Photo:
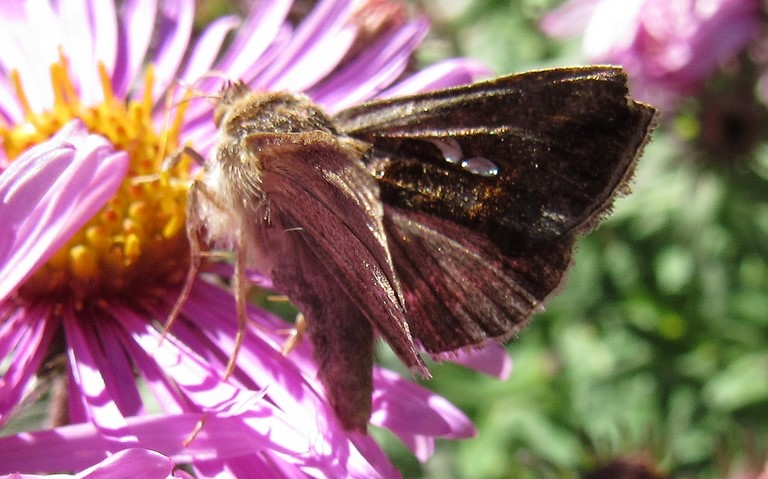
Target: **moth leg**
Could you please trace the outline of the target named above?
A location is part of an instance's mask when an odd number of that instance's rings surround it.
[[[289,354],[302,339],[306,335],[307,327],[306,317],[300,311],[296,316],[295,322],[293,327],[282,328],[275,331],[277,335],[285,335],[286,339],[281,348],[281,352],[284,356]],[[281,294],[267,296],[267,300],[275,302],[290,302],[290,297]]]
[[[205,164],[205,159],[199,152],[188,146],[184,146],[173,154],[168,157],[162,162],[161,171],[167,171],[176,166],[181,159],[182,156],[187,155],[197,163],[201,165]]]
[[[182,443],[184,447],[188,447],[190,443],[194,440],[203,428],[204,427],[208,417],[208,412],[203,412],[203,414],[199,420],[198,420],[190,434],[186,437]]]
[[[240,231],[235,249],[235,261],[234,282],[236,309],[236,313],[238,321],[237,331],[235,337],[233,351],[228,361],[223,377],[225,380],[233,373],[238,353],[244,340],[248,322],[247,311],[247,299],[248,281],[246,277],[247,256],[246,251],[247,236]],[[199,199],[198,195],[202,195],[216,208],[224,211],[225,207],[220,202],[216,194],[208,189],[205,184],[199,181],[195,181],[190,190],[188,209],[188,235],[190,234],[189,228],[194,228],[194,234],[198,236],[202,226],[196,213]],[[192,262],[195,266],[195,276],[199,267],[203,255],[198,243],[196,248],[191,247]],[[194,274],[190,279],[194,281]],[[195,151],[190,149],[184,149],[191,151]],[[191,290],[191,281],[189,289]]]
[[[233,351],[226,368],[224,378],[228,378],[233,373],[238,353],[244,340],[248,322],[247,311],[247,301],[248,281],[246,277],[247,256],[246,251],[247,236],[241,231],[237,237],[234,277],[234,282],[236,309],[236,313],[238,322]]]
[[[186,209],[186,230],[190,251],[190,264],[182,288],[172,309],[167,318],[162,330],[161,342],[167,336],[168,332],[179,316],[184,304],[190,295],[194,282],[201,266],[203,257],[208,256],[208,252],[203,250],[204,241],[201,236],[203,224],[198,213],[198,209],[201,195],[219,208],[215,195],[208,190],[203,182],[196,180],[190,185]],[[181,158],[182,154],[186,154],[198,161],[204,161],[201,155],[189,147],[185,147],[172,156],[168,164],[163,166],[170,168]]]
[[[199,195],[204,189],[204,185],[198,181],[193,181],[190,187],[188,195],[188,200],[186,208],[186,229],[190,251],[190,264],[182,288],[172,309],[167,318],[162,331],[161,342],[166,336],[168,332],[180,314],[182,308],[189,296],[200,267],[202,262],[203,254],[202,246],[203,241],[200,235],[203,226],[197,211],[199,199]]]
[[[298,313],[296,317],[295,327],[283,331],[287,332],[288,336],[281,349],[281,355],[287,356],[303,338],[306,333],[308,326],[305,316],[301,313]]]

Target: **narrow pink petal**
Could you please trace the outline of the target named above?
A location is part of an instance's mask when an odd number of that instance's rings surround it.
[[[191,410],[189,403],[183,392],[178,389],[175,384],[172,377],[167,376],[161,366],[151,356],[147,356],[143,351],[135,351],[139,348],[133,343],[127,343],[122,346],[131,353],[131,359],[139,376],[144,380],[152,396],[162,409],[163,412],[170,414],[180,414]]]
[[[16,68],[26,91],[35,93],[28,96],[32,110],[39,111],[52,104],[53,98],[50,81],[49,65],[58,60],[58,48],[61,38],[60,26],[49,2],[44,0],[35,0],[27,2],[0,2],[0,15],[3,19],[3,26],[0,30],[0,63],[6,73]]]
[[[125,436],[139,437],[142,447],[157,451],[179,462],[187,462],[193,458],[219,457],[223,458],[258,452],[259,448],[255,445],[249,429],[228,419],[219,419],[213,416],[206,419],[206,427],[197,434],[191,443],[186,443],[202,418],[201,414],[181,415],[147,415],[128,419],[126,428],[118,432]],[[0,473],[69,470],[82,470],[104,459],[106,453],[112,446],[92,423],[80,423],[54,429],[16,434],[0,438]]]
[[[435,90],[474,82],[481,76],[488,76],[490,72],[488,68],[478,62],[466,59],[449,59],[432,65],[422,70],[383,92],[379,96],[383,98],[388,98]]]
[[[256,387],[272,386],[268,392],[285,412],[300,422],[310,422],[318,427],[323,427],[314,416],[318,410],[325,410],[330,414],[326,404],[318,395],[313,386],[307,383],[296,366],[300,351],[293,350],[290,359],[279,353],[284,337],[272,339],[264,337],[264,332],[260,331],[258,336],[251,334],[246,336],[244,346],[240,353],[238,364],[243,368]],[[196,323],[212,333],[216,330],[216,336],[204,335],[223,351],[231,351],[237,326],[234,317],[234,303],[231,294],[205,282],[198,281],[184,309],[184,314],[195,318]],[[195,338],[191,334],[181,336],[185,344],[195,344]],[[284,329],[288,324],[282,323],[275,329]]]
[[[165,479],[172,475],[175,465],[171,459],[157,452],[139,448],[130,448],[118,452],[97,464],[76,475],[76,479],[132,479],[136,478],[157,479]]]
[[[333,75],[317,89],[310,90],[309,94],[319,102],[327,106],[333,112],[370,99],[396,80],[406,68],[411,55],[426,35],[429,25],[427,19],[420,19],[405,24],[388,35],[383,36],[358,55],[355,59]]]
[[[4,76],[0,76],[0,113],[8,125],[9,124],[15,124],[20,122],[23,117],[21,106],[16,95],[15,91],[8,81]],[[6,158],[3,158],[3,161],[0,161],[0,168],[4,168],[6,165]],[[5,156],[4,154],[0,154],[0,156]]]
[[[215,72],[221,72],[233,79],[240,79],[249,83],[254,76],[269,65],[289,38],[286,34],[284,21],[292,2],[288,0],[275,0],[256,4],[238,30],[233,42],[211,69]],[[186,141],[194,135],[187,133],[192,129],[202,126],[201,136],[208,141],[215,136],[215,128],[210,120],[211,108],[210,103],[194,102],[189,108],[185,116],[186,126],[182,140]],[[211,78],[198,79],[187,75],[187,80],[195,81],[195,87],[200,90],[215,93],[221,84],[221,79]],[[202,37],[196,44],[196,49],[204,48],[214,58],[220,45],[216,45],[216,52],[204,45]],[[198,151],[205,152],[207,148],[202,149],[194,142]]]
[[[512,362],[510,357],[506,350],[501,344],[491,343],[479,349],[462,350],[441,355],[441,359],[453,362],[497,378],[504,380],[508,378],[512,371]]]
[[[103,92],[96,64],[101,61],[105,66],[108,73],[112,74],[115,64],[117,40],[117,20],[114,2],[107,2],[99,0],[71,0],[66,2],[60,2],[57,11],[58,18],[62,31],[62,49],[70,65],[70,72],[79,91],[81,98],[85,104],[95,104],[103,99]]]
[[[253,396],[253,391],[244,391],[226,382],[221,381],[222,369],[216,369],[209,364],[210,360],[204,359],[199,353],[207,352],[198,348],[191,349],[188,343],[176,340],[176,329],[169,332],[166,338],[144,319],[127,310],[121,310],[123,326],[131,332],[133,341],[138,348],[133,347],[131,356],[152,358],[168,376],[172,378],[178,387],[189,391],[185,394],[201,407],[226,411],[234,404],[249,402]]]
[[[62,31],[61,47],[67,56],[74,82],[85,104],[93,104],[101,100],[101,90],[98,86],[98,72],[95,67],[94,48],[94,32],[89,17],[88,0],[71,0],[67,2],[59,2],[57,14]]]
[[[298,468],[287,465],[281,461],[264,456],[252,455],[226,460],[219,460],[195,461],[194,468],[198,476],[206,478],[231,478],[246,477],[280,479],[306,479],[307,475]]]
[[[115,2],[99,0],[90,0],[89,8],[91,12],[93,31],[95,59],[101,62],[105,65],[106,70],[111,76],[114,71],[117,59],[118,31],[118,22]]]
[[[70,423],[90,422],[90,414],[83,400],[70,400],[68,403],[68,411]],[[67,368],[67,393],[69,398],[79,398],[82,394],[73,372],[73,368]]]
[[[0,222],[6,229],[0,237],[0,302],[38,267],[46,261],[113,196],[126,174],[128,162],[127,155],[122,152],[115,152],[106,140],[95,135],[87,135],[82,123],[74,122],[54,138],[24,153],[0,175]]]
[[[121,23],[120,28],[123,33],[119,38],[116,66],[113,76],[113,88],[117,96],[125,96],[129,89],[134,83],[141,70],[154,30],[154,24],[157,13],[157,0],[126,0],[122,5],[120,12]]]
[[[245,65],[246,69],[239,76],[248,84],[256,88],[261,88],[258,78],[267,67],[275,62],[278,58],[282,57],[285,49],[290,43],[294,33],[292,27],[286,22],[278,31],[269,47],[263,52],[258,62],[251,62],[250,65]]]
[[[152,94],[153,98],[159,98],[179,76],[178,70],[186,52],[189,43],[194,17],[194,0],[166,0],[160,4],[159,19],[159,24],[155,39],[157,52],[150,61],[155,65],[155,81]],[[136,96],[141,96],[141,88]]]
[[[94,331],[85,331],[73,313],[65,312],[63,322],[68,356],[73,378],[79,389],[79,397],[84,405],[90,420],[108,437],[123,445],[129,445],[138,444],[138,439],[134,436],[123,436],[118,431],[126,426],[125,418],[108,392],[99,362],[95,355],[101,354],[97,338]]]
[[[0,358],[4,358],[10,354],[12,350],[16,348],[22,337],[25,331],[31,324],[28,320],[27,311],[10,302],[0,303],[0,317],[4,318],[0,325]]]
[[[347,22],[354,6],[350,0],[323,0],[317,4],[310,14],[298,27],[290,42],[281,54],[256,81],[257,85],[271,89],[287,89],[301,92],[318,81],[334,68],[344,55],[354,39],[356,27]],[[299,78],[296,72],[300,71],[309,74],[308,78]],[[314,64],[317,70],[309,72],[307,67]]]
[[[569,0],[556,9],[550,12],[542,18],[539,24],[540,29],[546,34],[555,38],[568,38],[583,33],[597,7],[600,0]]]
[[[188,83],[194,82],[210,70],[220,51],[226,37],[229,33],[240,25],[240,19],[236,16],[226,16],[217,19],[209,25],[198,38],[190,54],[183,73],[180,78]]]
[[[255,64],[261,64],[261,68],[265,67],[261,60],[261,56],[273,42],[281,28],[292,3],[290,0],[275,0],[266,2],[258,2],[245,20],[232,44],[228,49],[214,68],[226,72],[234,78],[242,78],[245,72]]]
[[[296,418],[288,415],[263,398],[265,392],[236,387],[230,382],[222,382],[223,366],[217,370],[209,367],[208,361],[195,352],[206,354],[205,350],[197,348],[193,351],[186,342],[177,341],[175,335],[183,324],[178,324],[161,343],[161,334],[144,320],[129,314],[124,314],[122,319],[133,334],[134,341],[139,348],[132,348],[133,357],[150,354],[164,371],[184,393],[193,404],[219,417],[229,417],[236,418],[251,427],[254,432],[253,442],[261,442],[265,449],[294,454],[310,451],[318,447],[317,436],[308,432],[313,430]]]
[[[421,454],[420,459],[425,460],[432,449],[432,437],[459,438],[466,438],[474,436],[476,432],[469,418],[445,399],[418,385],[405,380],[392,372],[377,368],[374,372],[375,389],[373,399],[373,412],[370,423],[389,429],[395,434],[416,454]]]
[[[254,308],[252,318],[257,321],[268,320],[261,328],[251,327],[238,357],[238,368],[265,390],[267,397],[295,422],[308,437],[314,437],[307,454],[325,463],[340,463],[350,470],[358,472],[348,477],[378,477],[392,467],[385,456],[374,464],[368,452],[364,455],[349,443],[349,434],[341,429],[325,401],[318,397],[316,390],[316,368],[308,353],[308,344],[300,344],[287,358],[278,351],[286,337],[279,335],[265,344],[256,337],[265,335],[263,327],[279,329],[285,328],[285,322],[274,322]],[[234,321],[234,303],[231,295],[217,287],[198,280],[184,309],[184,315],[194,315],[195,324],[206,329],[197,332],[197,336],[212,339],[222,351],[231,351],[236,325]],[[171,331],[195,350],[200,350],[191,334],[185,334],[183,327]],[[295,366],[310,368],[303,378]],[[341,477],[337,473],[329,477]],[[312,385],[307,379],[311,375]]]
[[[367,434],[349,433],[351,440],[355,447],[372,467],[382,476],[388,478],[397,478],[402,477],[400,473],[392,463],[387,455],[374,438]]]
[[[131,324],[141,324],[146,321],[140,318],[135,318],[136,312],[119,304],[114,304],[111,309],[114,318],[121,318],[114,321],[121,330],[116,336],[120,342],[118,347],[126,351],[138,375],[144,379],[154,398],[165,413],[176,414],[190,411],[190,405],[188,399],[179,389],[171,376],[169,376],[153,355],[153,352],[147,352],[136,343],[133,338],[135,331],[131,328]],[[124,320],[129,317],[133,319]]]
[[[15,345],[16,353],[9,357],[2,356],[2,361],[9,361],[9,364],[0,381],[0,424],[4,423],[23,397],[27,385],[34,377],[41,363],[47,357],[48,346],[56,331],[60,320],[51,313],[52,305],[41,305],[28,308],[23,313],[24,328]]]
[[[311,44],[307,45],[305,50],[295,57],[291,63],[286,65],[266,84],[258,83],[272,90],[305,91],[321,81],[331,73],[345,56],[357,36],[357,29],[352,26],[346,26],[335,31],[333,35],[324,35],[314,40]]]
[[[126,416],[142,414],[146,413],[141,396],[136,385],[133,359],[122,346],[123,336],[128,336],[122,327],[121,318],[116,312],[114,307],[110,307],[109,311],[89,311],[78,314],[79,324],[99,324],[98,332],[91,335],[91,339],[96,339],[96,343],[91,346],[96,363],[104,379],[108,396],[114,400],[122,415]],[[104,351],[109,352],[105,356]]]

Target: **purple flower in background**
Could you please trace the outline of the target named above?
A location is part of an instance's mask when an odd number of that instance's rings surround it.
[[[553,37],[566,37],[584,33],[583,48],[589,62],[619,64],[626,68],[632,78],[635,96],[662,106],[673,106],[681,95],[693,94],[717,68],[743,50],[758,35],[762,22],[762,2],[758,0],[570,0],[543,18],[541,24],[542,30]]]
[[[304,91],[332,111],[373,97],[420,91],[471,81],[482,69],[467,60],[445,61],[399,82],[409,59],[429,27],[424,19],[376,23],[375,37],[367,27],[379,4],[339,0],[322,0],[298,26],[286,22],[290,0],[260,1],[246,19],[229,16],[215,20],[192,42],[193,0],[128,0],[117,5],[103,0],[81,1],[76,8],[62,2],[20,0],[0,3],[0,140],[0,319],[0,426],[8,424],[40,387],[51,384],[49,429],[0,437],[0,474],[82,470],[131,448],[155,449],[178,464],[190,464],[198,477],[254,476],[265,477],[390,477],[399,475],[370,436],[345,432],[338,424],[317,381],[309,343],[301,342],[288,356],[281,354],[287,324],[259,308],[250,309],[251,324],[232,376],[222,381],[237,330],[232,293],[221,285],[226,266],[207,272],[208,280],[198,278],[176,324],[163,336],[163,324],[180,291],[189,258],[183,218],[191,165],[184,162],[161,172],[162,159],[185,144],[205,155],[216,139],[209,102],[187,102],[184,93],[171,87],[179,80],[215,95],[221,82],[204,75],[210,71],[224,72],[257,88]],[[372,423],[390,429],[423,460],[431,453],[435,437],[462,438],[474,434],[469,420],[448,402],[384,369],[375,370]],[[491,348],[465,361],[487,372],[504,375],[509,365],[502,348]]]

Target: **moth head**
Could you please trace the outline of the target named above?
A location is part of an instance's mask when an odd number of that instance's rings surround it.
[[[217,100],[214,106],[213,116],[214,122],[217,128],[221,126],[221,122],[226,114],[235,102],[246,96],[251,91],[243,81],[239,80],[237,81],[227,81],[222,87],[219,98]]]

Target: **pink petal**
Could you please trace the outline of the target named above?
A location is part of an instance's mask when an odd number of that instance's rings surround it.
[[[438,356],[442,359],[453,362],[497,378],[504,380],[508,378],[512,371],[512,362],[510,357],[505,348],[501,344],[491,343],[479,349],[462,350],[444,354]]]
[[[229,32],[237,28],[241,23],[239,18],[235,16],[227,16],[219,18],[210,24],[198,38],[189,56],[184,72],[181,76],[181,79],[188,83],[194,82],[210,70],[220,51],[225,39]]]
[[[449,59],[432,65],[420,71],[380,94],[380,98],[387,98],[406,95],[471,83],[481,76],[486,76],[490,73],[489,69],[478,62],[466,59]]]
[[[262,62],[262,55],[273,42],[282,28],[284,20],[293,2],[286,0],[276,0],[265,2],[259,2],[245,20],[232,44],[214,68],[226,72],[234,78],[244,78],[246,73],[254,65],[258,65],[262,68],[268,66]]]
[[[121,30],[125,33],[119,37],[116,67],[113,76],[113,88],[116,95],[120,97],[125,96],[129,89],[134,83],[144,63],[144,59],[151,41],[154,29],[154,23],[157,13],[157,0],[125,0],[120,10]]]
[[[53,104],[53,96],[50,80],[49,65],[57,61],[59,55],[58,48],[61,37],[61,27],[48,1],[37,1],[33,2],[0,2],[0,18],[3,18],[3,28],[0,28],[0,63],[6,72],[17,69],[26,91],[35,93],[28,96],[32,110],[39,111]]]
[[[222,57],[213,67],[213,71],[224,72],[232,79],[241,79],[248,82],[259,72],[270,64],[276,53],[276,49],[288,40],[283,23],[292,3],[288,0],[276,0],[267,2],[259,2],[239,28],[232,43]],[[212,107],[209,102],[194,102],[189,108],[185,117],[185,128],[181,141],[192,141],[198,151],[202,153],[207,152],[210,143],[214,141],[216,129],[210,120]],[[221,83],[221,79],[192,77],[188,80],[194,80],[196,89],[214,92]],[[216,45],[217,50],[205,49],[214,58],[220,45]],[[199,39],[195,50],[204,48],[203,39]],[[266,58],[264,52],[270,52]],[[203,141],[209,144],[202,145]]]
[[[82,401],[89,419],[108,437],[123,445],[137,444],[137,438],[133,436],[121,436],[119,431],[127,425],[124,416],[117,406],[113,398],[108,393],[100,366],[99,356],[103,354],[99,347],[93,331],[85,332],[78,323],[78,319],[71,313],[67,312],[64,316],[64,328],[67,350],[72,376],[79,389],[78,396]]]
[[[89,347],[92,352],[98,368],[104,378],[107,396],[113,400],[123,416],[137,415],[146,413],[135,379],[135,365],[134,358],[126,352],[123,343],[130,335],[124,329],[121,321],[122,317],[116,310],[118,306],[112,306],[109,311],[99,310],[84,311],[76,315],[81,329],[90,324],[99,324],[98,333],[89,335]],[[110,352],[104,355],[104,351]]]
[[[0,76],[0,112],[8,124],[15,124],[20,122],[23,118],[22,110],[14,89],[6,78]],[[0,168],[4,168],[7,164],[6,159],[4,154],[2,154],[4,161],[0,161]]]
[[[407,65],[411,55],[426,35],[429,25],[425,18],[405,24],[388,35],[383,36],[369,46],[339,71],[334,73],[322,86],[309,92],[311,96],[334,111],[368,100],[395,81],[402,73]]]
[[[196,435],[194,441],[188,444],[188,440],[202,418],[200,414],[179,415],[147,415],[127,419],[127,426],[118,433],[125,436],[138,437],[142,447],[157,451],[180,462],[189,462],[193,457],[202,458],[220,457],[224,458],[246,454],[257,453],[259,449],[253,440],[250,430],[230,420],[213,417],[206,419],[205,428]],[[104,459],[105,454],[112,446],[92,423],[80,423],[42,431],[21,433],[0,438],[0,473],[70,470],[82,470]]]
[[[354,6],[350,0],[323,0],[317,4],[310,14],[298,27],[289,44],[256,81],[257,85],[272,90],[288,89],[294,91],[303,91],[327,75],[344,56],[355,37],[356,28],[348,23],[349,16]]]
[[[42,361],[47,357],[48,348],[60,321],[51,312],[52,304],[47,305],[41,304],[19,312],[14,321],[22,328],[15,337],[4,337],[2,347],[4,354],[0,357],[9,364],[0,381],[0,424],[4,423],[14,411],[27,391],[27,386],[34,377]],[[15,354],[8,356],[8,346],[15,348]]]
[[[178,69],[187,50],[194,18],[194,0],[176,0],[172,1],[166,0],[160,4],[159,25],[155,37],[155,47],[157,51],[154,57],[150,60],[155,66],[155,81],[152,94],[153,98],[159,98],[178,77]],[[135,96],[139,97],[142,93],[138,91]]]
[[[541,30],[548,35],[557,38],[567,38],[576,36],[582,33],[586,28],[592,15],[597,7],[600,0],[570,0],[561,5],[560,7],[550,12],[542,18],[539,24]]]
[[[474,436],[476,432],[470,420],[459,410],[445,399],[418,385],[405,380],[392,372],[377,368],[374,372],[374,381],[375,387],[371,423],[389,429],[395,434],[422,460],[426,460],[432,450],[434,437],[465,438]]]
[[[114,2],[99,0],[91,0],[92,21],[94,50],[95,59],[102,62],[105,66],[107,72],[111,75],[114,71],[116,65],[117,55],[116,48],[118,44],[118,24],[117,15]]]
[[[117,20],[114,2],[108,2],[96,0],[80,0],[76,2],[59,3],[57,13],[62,32],[62,49],[71,65],[69,71],[74,77],[74,82],[78,87],[81,98],[85,104],[95,104],[103,99],[103,91],[96,64],[99,60],[104,64],[108,73],[112,74],[115,64],[117,40]]]
[[[50,140],[22,154],[0,176],[0,222],[6,229],[0,237],[0,302],[4,299],[38,267],[45,262],[113,196],[126,174],[128,163],[127,155],[122,152],[115,152],[107,141],[95,135],[88,135],[83,125],[76,120]]]
[[[97,464],[74,476],[78,479],[133,479],[139,477],[149,479],[165,479],[172,476],[175,465],[171,459],[157,452],[138,448],[130,448],[118,452]]]

